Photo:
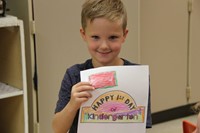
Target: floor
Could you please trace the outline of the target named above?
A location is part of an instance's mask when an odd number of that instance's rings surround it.
[[[182,118],[174,120],[173,120],[166,122],[161,123],[153,125],[154,126],[150,129],[147,129],[146,133],[183,133],[182,128],[182,120],[187,120],[195,124],[196,124],[197,120],[197,115],[191,115],[193,116],[189,116]]]

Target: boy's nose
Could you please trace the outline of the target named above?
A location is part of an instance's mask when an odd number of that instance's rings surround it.
[[[108,44],[106,40],[104,40],[103,42],[102,40],[101,47],[102,48],[108,48]]]

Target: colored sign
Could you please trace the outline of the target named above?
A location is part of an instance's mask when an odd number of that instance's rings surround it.
[[[93,133],[112,132],[119,133],[123,132],[130,133],[145,133],[146,129],[146,116],[148,99],[149,81],[149,77],[148,66],[141,66],[121,66],[103,67],[87,70],[81,72],[81,81],[86,81],[91,83],[96,89],[92,93],[93,97],[83,104],[80,109],[78,129],[78,133]]]

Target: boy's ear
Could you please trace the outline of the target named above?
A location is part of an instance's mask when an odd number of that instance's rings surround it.
[[[124,43],[128,34],[128,29],[125,29],[124,32],[123,37],[124,37],[123,41]]]
[[[128,29],[125,29],[124,33],[123,37],[124,35],[124,40],[126,38],[128,33]]]
[[[84,30],[81,26],[80,31],[80,33],[83,40],[85,41],[86,39],[86,35]]]

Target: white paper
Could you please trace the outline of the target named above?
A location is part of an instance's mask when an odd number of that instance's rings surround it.
[[[90,93],[92,93],[92,98],[91,98],[81,106],[79,116],[78,129],[78,133],[146,133],[146,123],[149,85],[149,69],[147,65],[137,65],[135,66],[122,66],[102,67],[81,71],[81,81],[86,81],[91,83],[96,89]]]

